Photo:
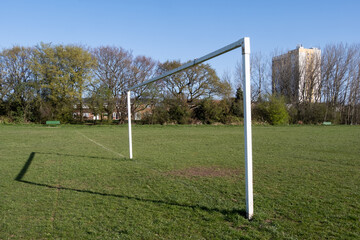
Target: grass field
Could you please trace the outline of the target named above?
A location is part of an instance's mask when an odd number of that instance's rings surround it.
[[[243,128],[239,126],[133,126],[134,160],[128,160],[127,126],[63,126],[50,128],[43,126],[1,126],[0,127],[0,239],[305,239],[360,239],[360,126],[289,126],[283,127],[253,126],[254,184],[255,218],[251,221],[245,220],[245,201]]]

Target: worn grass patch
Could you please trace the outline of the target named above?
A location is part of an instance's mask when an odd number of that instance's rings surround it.
[[[0,125],[0,239],[360,239],[360,126],[289,126],[281,127],[259,126],[253,128],[253,147],[255,218],[250,222],[245,217],[245,195],[243,130],[242,126],[134,126],[133,135],[134,160],[128,160],[127,126],[60,126],[56,128],[37,126],[14,126]]]
[[[192,167],[184,169],[174,170],[167,173],[167,174],[175,176],[184,177],[237,177],[244,174],[238,169],[225,168],[218,166],[206,166],[204,167]],[[244,171],[243,168],[242,171]]]

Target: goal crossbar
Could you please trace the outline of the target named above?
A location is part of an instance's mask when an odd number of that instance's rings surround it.
[[[202,57],[186,63],[175,69],[168,71],[161,75],[134,86],[128,88],[127,93],[128,126],[129,136],[129,155],[131,160],[133,156],[132,151],[132,140],[131,117],[131,90],[162,79],[169,76],[201,63],[242,46],[243,82],[243,92],[244,114],[244,131],[245,143],[244,141],[245,149],[245,180],[246,202],[246,217],[250,220],[253,216],[253,181],[252,158],[252,140],[251,117],[251,111],[250,66],[250,39],[246,37],[208,54]]]
[[[159,76],[155,77],[137,85],[131,87],[127,90],[129,91],[134,89],[148,84],[162,79],[179,72],[189,68],[206,61],[216,57],[223,54],[240,47],[243,46],[244,40],[245,39],[241,39],[237,41],[217,50],[199,58],[197,58],[184,64],[177,68],[170,70]]]

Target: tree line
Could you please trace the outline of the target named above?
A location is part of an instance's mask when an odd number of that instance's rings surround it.
[[[48,120],[57,120],[70,123],[86,121],[83,112],[90,111],[95,115],[107,116],[100,120],[104,122],[112,122],[111,116],[116,113],[119,123],[123,123],[127,117],[126,100],[126,90],[130,87],[184,64],[177,60],[169,60],[165,62],[159,62],[147,56],[134,56],[131,51],[119,47],[103,46],[92,48],[75,45],[56,45],[42,43],[33,47],[16,46],[1,50],[0,55],[0,122],[30,122],[43,123]],[[294,123],[319,123],[325,121],[347,124],[360,124],[360,49],[358,45],[331,44],[322,49],[321,70],[313,74],[321,74],[321,78],[317,102],[304,101],[300,102],[291,97],[286,97],[272,93],[271,58],[258,53],[251,54],[252,94],[253,121],[275,124]],[[196,123],[211,123],[220,122],[226,124],[242,122],[243,115],[241,63],[238,63],[234,73],[226,72],[220,77],[209,64],[201,64],[151,84],[132,90],[131,109],[133,114],[142,112],[141,123],[156,124],[175,123],[179,124]],[[311,93],[314,84],[303,88]]]
[[[252,54],[251,63],[252,91],[252,100],[255,104],[254,119],[272,122],[269,118],[269,114],[257,115],[261,108],[268,108],[272,104],[285,104],[286,111],[279,115],[285,116],[282,122],[288,122],[292,124],[300,123],[315,124],[329,121],[338,124],[360,124],[360,44],[347,44],[339,43],[337,44],[329,44],[321,49],[321,55],[315,55],[308,59],[306,64],[296,69],[292,68],[293,64],[289,54],[289,59],[285,59],[276,70],[272,63],[272,59],[276,56],[284,54],[286,52],[275,51],[268,56],[258,53]],[[294,83],[293,78],[300,75],[304,76],[304,80],[296,87],[292,86]],[[274,77],[275,71],[282,84],[277,85],[274,81]],[[237,76],[241,76],[241,65],[237,64]],[[280,85],[280,89],[275,88]]]

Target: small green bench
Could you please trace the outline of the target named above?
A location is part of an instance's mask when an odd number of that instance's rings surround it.
[[[60,121],[46,121],[46,125],[60,125]]]
[[[331,125],[333,123],[329,122],[323,122],[322,125]]]

